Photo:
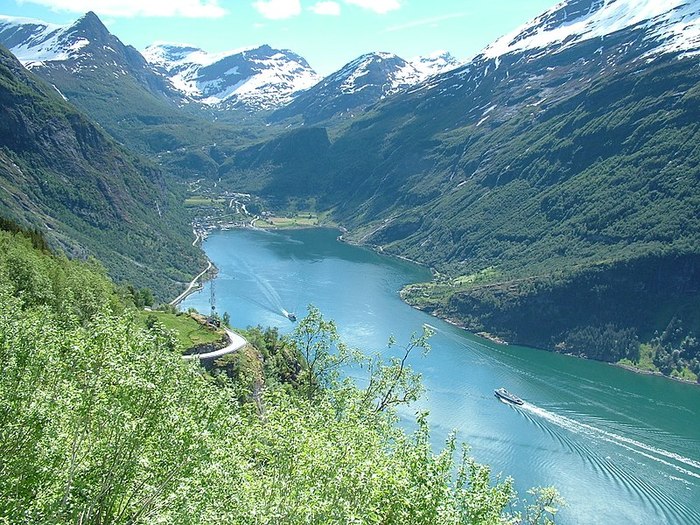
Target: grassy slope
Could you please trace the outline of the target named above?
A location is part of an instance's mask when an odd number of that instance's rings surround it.
[[[177,350],[182,352],[197,346],[220,342],[225,336],[223,330],[213,330],[206,327],[189,314],[180,312],[176,314],[168,312],[156,311],[140,311],[139,315],[146,327],[147,320],[152,316],[167,329],[172,331],[176,334],[177,344]]]

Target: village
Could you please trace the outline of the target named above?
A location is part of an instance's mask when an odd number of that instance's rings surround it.
[[[228,230],[238,228],[247,228],[271,230],[280,229],[294,229],[314,227],[323,225],[332,226],[325,214],[320,214],[314,211],[289,209],[281,211],[273,211],[272,207],[262,198],[252,194],[226,190],[216,191],[216,186],[210,190],[200,186],[200,180],[189,183],[189,189],[190,196],[184,201],[185,207],[192,212],[192,226],[195,237],[193,244],[204,241],[210,232],[218,230]]]

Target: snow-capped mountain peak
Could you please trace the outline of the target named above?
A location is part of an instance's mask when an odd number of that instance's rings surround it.
[[[125,92],[132,92],[134,82],[151,95],[161,98],[180,100],[179,96],[160,75],[156,74],[141,55],[132,47],[124,44],[110,32],[93,12],[88,12],[71,24],[62,26],[25,18],[0,16],[0,43],[8,48],[28,68],[33,69],[54,86],[61,85],[61,93],[69,93],[75,89],[75,79],[80,78],[89,91],[97,91],[99,86],[106,86],[113,82],[117,82],[112,93],[120,91],[116,85],[123,87]],[[124,85],[116,79],[124,79]]]
[[[635,28],[647,30],[650,38],[660,42],[653,52],[679,52],[695,53],[700,51],[700,3],[696,0],[566,0],[509,34],[497,40],[483,51],[485,58],[496,58],[507,54],[516,53],[555,46],[560,49],[565,49],[583,41],[598,38],[602,39],[624,29]]]
[[[348,63],[339,70],[325,78],[322,82],[323,86],[334,86],[340,93],[352,94],[365,89],[379,87],[382,97],[391,94],[416,83],[422,75],[413,65],[394,54],[386,52],[373,52],[362,55]]]
[[[74,62],[73,67],[79,70],[81,62],[92,54],[117,54],[116,49],[125,47],[117,38],[113,36],[93,12],[88,12],[71,24],[62,26],[32,19],[0,16],[0,40],[28,68],[40,67],[48,63],[64,62],[70,60]]]
[[[158,42],[142,52],[147,61],[162,71],[177,89],[192,99],[208,105],[221,105],[251,109],[271,109],[288,103],[296,92],[310,87],[318,82],[319,77],[303,58],[288,50],[274,49],[267,45],[249,47],[217,53],[210,53],[191,45]]]
[[[163,42],[158,41],[140,52],[149,63],[169,69],[176,65],[187,63],[198,63],[202,64],[209,63],[206,59],[209,55],[201,49],[191,44]]]
[[[218,53],[210,53],[192,44],[158,41],[143,50],[142,54],[149,63],[166,68],[169,71],[183,66],[194,65],[204,66],[209,65],[230,56],[239,54],[256,49],[264,46],[250,46]]]
[[[271,119],[275,121],[301,116],[306,123],[315,123],[338,117],[351,118],[363,109],[388,97],[407,90],[431,76],[456,66],[456,61],[447,53],[439,52],[427,57],[420,57],[411,63],[392,53],[384,52],[372,52],[360,56],[344,65],[341,69],[329,75],[310,89],[300,94],[288,105],[275,112]]]
[[[440,50],[428,55],[415,57],[410,60],[411,65],[422,75],[422,80],[429,77],[446,72],[458,67],[462,64],[447,51]]]
[[[381,97],[387,96],[420,83],[429,77],[457,68],[460,64],[450,53],[443,51],[438,51],[429,55],[416,57],[409,62],[394,54],[386,52],[376,52],[364,54],[347,64],[338,71],[330,75],[323,81],[324,85],[339,84],[339,90],[343,93],[352,93],[366,88],[372,84],[381,86],[382,93]]]

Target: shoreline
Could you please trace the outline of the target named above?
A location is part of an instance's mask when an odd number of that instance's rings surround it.
[[[401,301],[415,309],[428,314],[470,334],[487,340],[495,344],[506,346],[510,345],[523,346],[544,352],[555,353],[578,359],[589,359],[578,355],[556,352],[543,348],[520,344],[516,342],[510,342],[487,332],[472,332],[465,327],[457,320],[447,317],[443,317],[426,310],[420,308],[407,302],[400,294]],[[700,382],[690,380],[663,374],[659,371],[644,370],[624,363],[613,363],[600,360],[591,360],[626,370],[626,371],[640,375],[656,376],[665,379],[674,381],[682,384],[700,387]]]
[[[678,377],[671,376],[665,375],[659,371],[646,370],[622,363],[608,363],[611,365],[616,367],[621,368],[639,375],[657,376],[675,381],[684,384],[700,386],[700,382],[698,382]]]
[[[424,263],[418,261],[402,255],[385,253],[381,246],[352,241],[344,238],[344,234],[349,231],[340,225],[338,228],[342,233],[336,238],[340,242],[353,246],[366,248],[380,255],[387,257],[395,258],[415,265],[425,269],[433,273],[433,268]],[[407,286],[411,284],[417,284],[415,283],[411,283],[406,285]]]
[[[288,231],[314,229],[339,229],[335,226],[319,225],[303,225],[281,226],[269,225],[269,222],[263,227],[251,222],[252,223],[240,224],[226,224],[218,226],[213,226],[207,229],[208,233],[215,231],[246,230],[271,232],[278,231]]]
[[[176,307],[190,295],[202,289],[204,280],[199,282],[198,281],[213,268],[214,270],[212,277],[213,278],[218,272],[216,268],[210,260],[207,260],[208,265],[206,269],[196,275],[188,285],[185,291],[183,292],[167,304]]]

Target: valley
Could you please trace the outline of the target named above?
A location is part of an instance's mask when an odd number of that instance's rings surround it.
[[[689,24],[684,32],[674,32],[680,20],[694,20],[696,8],[679,0],[668,11],[657,6],[652,22],[636,26],[634,15],[607,4],[588,11],[572,5],[553,11],[495,42],[464,65],[445,53],[408,61],[387,53],[365,54],[322,80],[299,54],[266,46],[212,54],[195,47],[155,44],[141,54],[115,38],[92,12],[67,27],[2,19],[0,41],[13,46],[28,66],[127,145],[149,156],[168,176],[164,182],[185,204],[167,207],[182,225],[191,220],[197,237],[213,228],[250,226],[267,228],[336,225],[345,229],[344,239],[423,264],[435,271],[435,283],[405,288],[405,300],[467,328],[514,342],[610,361],[638,361],[638,344],[653,345],[657,369],[691,378],[700,372],[697,350],[682,342],[696,334],[698,221],[697,202],[698,66],[694,58],[698,45]],[[684,271],[665,298],[653,296],[661,281],[622,282],[617,269],[646,268],[634,278],[667,273],[677,259]],[[562,14],[581,17],[581,31],[562,44],[558,37],[530,40],[533,27],[553,36]],[[688,333],[670,346],[652,343],[652,339],[679,321]],[[624,335],[627,350],[591,346],[605,331]],[[574,281],[597,287],[593,297],[571,293]],[[160,297],[167,285],[148,281]],[[636,304],[661,305],[642,312]],[[574,314],[582,307],[591,313],[585,318]],[[593,40],[606,36],[601,48]]]
[[[145,18],[103,15],[104,6],[58,23],[0,13],[0,238],[1,354],[12,374],[0,379],[1,419],[34,429],[29,436],[10,426],[0,431],[0,456],[20,458],[0,464],[0,496],[21,485],[0,507],[0,521],[30,507],[24,523],[85,522],[116,523],[210,523],[219,514],[233,524],[255,513],[266,523],[548,523],[550,517],[562,523],[695,523],[698,470],[697,396],[700,379],[700,2],[696,0],[564,0],[462,59],[411,37],[440,26],[473,24],[462,11],[379,27],[361,34],[425,44],[420,55],[369,48],[317,70],[291,44],[317,35],[294,24],[319,22],[317,47],[340,50],[341,19],[375,23],[400,11],[424,8],[401,0],[384,3],[321,2],[276,19],[272,9],[301,3],[261,1],[241,8],[234,17],[263,16],[245,32],[208,33],[201,43],[167,42],[149,30],[150,42],[139,49],[116,35]],[[423,326],[435,351],[405,371],[399,348],[384,343],[394,334],[403,339]],[[493,405],[490,393],[500,385],[525,398],[523,407]],[[474,458],[455,459],[453,427],[469,442]],[[119,457],[122,436],[113,423],[134,429],[131,455]],[[25,476],[34,449],[46,464],[46,478]],[[212,1],[205,6],[212,26],[235,15]],[[151,446],[168,433],[182,441],[160,458]],[[180,358],[195,347],[212,355],[201,368]],[[100,454],[64,467],[72,434],[74,450]],[[100,476],[109,461],[121,465],[122,486]],[[343,494],[331,492],[334,464],[344,465]],[[199,13],[175,18],[183,35],[202,20]],[[55,448],[49,449],[40,421],[54,421]],[[138,486],[154,488],[148,503],[133,500]],[[323,500],[312,500],[314,475],[324,482]],[[407,502],[389,489],[398,486],[421,496]],[[104,435],[90,421],[109,421],[108,413],[118,414]],[[237,40],[244,34],[269,35],[270,43]],[[560,500],[548,485],[557,487],[572,507],[557,512]],[[182,494],[176,484],[199,487],[202,497]],[[202,408],[182,396],[207,391]],[[417,336],[404,342],[408,349],[424,348],[426,340]],[[532,486],[546,487],[527,502],[518,499]],[[42,400],[35,415],[24,401],[35,395]],[[250,446],[230,438],[230,428],[250,438]],[[157,381],[173,381],[162,395],[152,393]],[[176,429],[166,412],[178,413],[184,425]],[[436,472],[436,485],[422,483],[426,471]],[[157,497],[161,484],[173,508]],[[96,415],[88,399],[99,390]],[[365,492],[352,489],[369,478]],[[82,407],[74,419],[67,407]]]

